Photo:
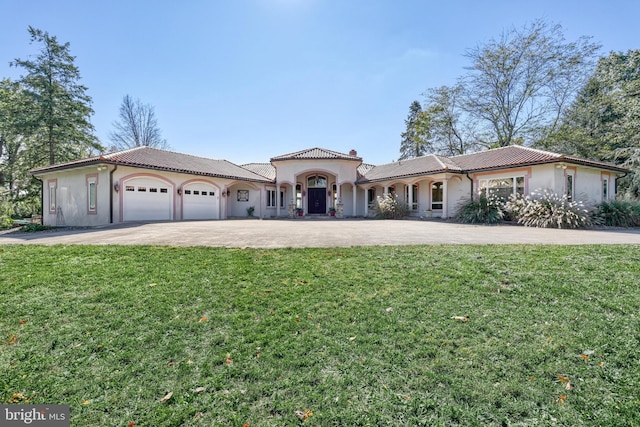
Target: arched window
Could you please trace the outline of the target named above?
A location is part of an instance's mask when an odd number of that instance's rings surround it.
[[[326,188],[327,186],[327,180],[324,176],[320,176],[316,175],[308,178],[308,188]]]

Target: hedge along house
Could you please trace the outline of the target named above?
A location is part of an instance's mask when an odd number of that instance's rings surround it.
[[[505,197],[512,194],[529,194],[538,189],[545,189],[590,203],[596,203],[615,197],[617,178],[626,174],[629,170],[614,165],[518,146],[510,146],[482,152],[450,157],[432,155],[376,166],[364,163],[354,150],[347,154],[320,148],[313,148],[271,158],[269,163],[253,163],[240,166],[227,161],[210,159],[145,147],[137,148],[32,170],[32,174],[42,182],[43,220],[44,225],[90,226],[132,221],[166,221],[223,219],[247,216],[247,208],[254,208],[253,215],[262,218],[285,217],[297,215],[325,215],[333,209],[338,217],[369,217],[375,214],[378,198],[391,193],[409,207],[411,216],[428,216],[448,218],[455,215],[459,205],[482,191],[490,191]]]

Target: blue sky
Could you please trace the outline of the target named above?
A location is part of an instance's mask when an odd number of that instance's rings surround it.
[[[29,44],[28,25],[54,34],[60,42],[69,42],[95,110],[92,120],[98,137],[105,146],[123,96],[128,94],[154,106],[162,133],[174,151],[227,160],[237,163],[267,162],[271,157],[317,146],[343,152],[356,149],[367,163],[382,164],[398,158],[400,137],[410,104],[428,88],[453,84],[467,65],[464,51],[497,36],[507,27],[520,27],[538,18],[561,24],[569,41],[586,34],[602,45],[602,54],[640,48],[640,2],[633,0],[440,1],[418,0],[188,0],[178,1],[0,0],[0,77],[18,78],[22,70],[9,67],[10,60],[36,54],[36,47]]]

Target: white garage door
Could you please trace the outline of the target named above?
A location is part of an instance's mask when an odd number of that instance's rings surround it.
[[[149,220],[172,220],[173,188],[174,187],[162,181],[151,178],[136,178],[124,182],[123,207],[123,217],[124,221]]]
[[[218,191],[214,186],[203,183],[186,184],[183,188],[183,219],[187,220],[202,219],[219,219],[219,196]]]

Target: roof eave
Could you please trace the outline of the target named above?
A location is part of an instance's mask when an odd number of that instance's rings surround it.
[[[461,170],[441,169],[440,170],[425,172],[420,172],[409,174],[397,175],[379,178],[371,179],[367,179],[366,176],[363,176],[364,179],[357,180],[356,184],[372,183],[381,182],[399,179],[409,178],[419,176],[427,176],[440,174],[445,173],[463,174],[465,172]]]

